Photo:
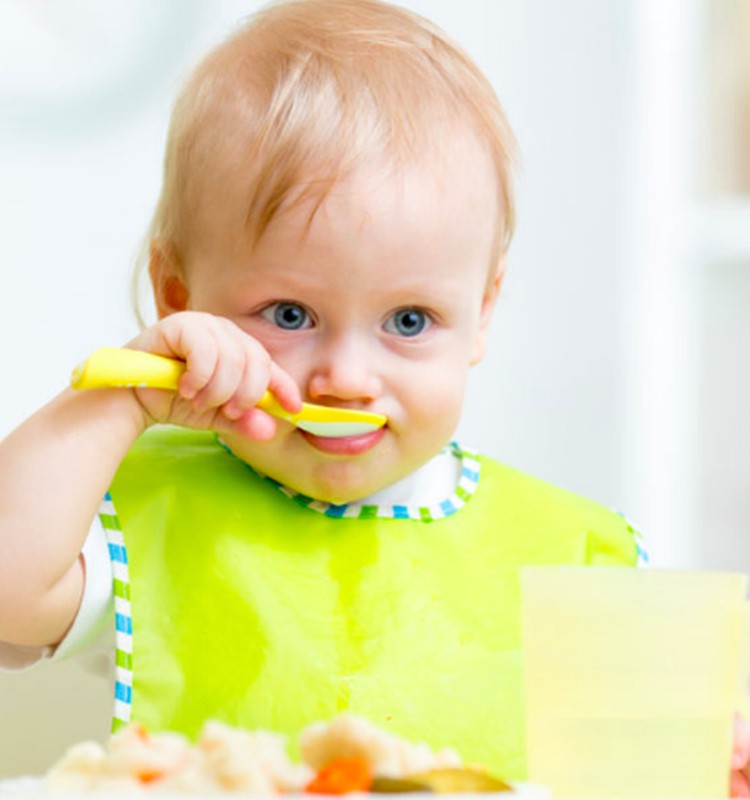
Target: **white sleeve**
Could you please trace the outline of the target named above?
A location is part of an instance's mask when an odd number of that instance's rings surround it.
[[[74,621],[63,640],[56,646],[24,646],[11,644],[0,641],[0,670],[20,670],[44,661],[56,661],[73,657],[80,657],[82,665],[99,674],[108,674],[114,655],[114,621],[111,564],[104,530],[97,516],[93,521],[82,550],[85,572],[83,596]]]

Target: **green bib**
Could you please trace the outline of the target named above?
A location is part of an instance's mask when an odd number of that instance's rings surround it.
[[[635,564],[637,548],[632,531],[620,515],[483,457],[476,491],[460,509],[439,519],[381,518],[376,511],[351,518],[284,493],[222,447],[213,434],[163,429],[150,431],[138,441],[119,469],[110,491],[116,513],[104,525],[122,529],[131,586],[116,586],[115,595],[129,595],[132,620],[132,656],[118,652],[118,665],[132,669],[132,717],[153,730],[177,730],[194,737],[208,717],[246,728],[270,729],[288,734],[292,743],[304,726],[350,710],[397,734],[438,747],[455,747],[466,761],[483,763],[509,779],[525,778],[518,569],[529,564]]]

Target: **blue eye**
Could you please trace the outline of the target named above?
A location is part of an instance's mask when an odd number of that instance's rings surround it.
[[[414,337],[422,333],[430,327],[432,322],[429,316],[423,310],[412,308],[407,308],[394,312],[386,321],[384,327],[387,332],[406,337]]]
[[[261,316],[266,320],[285,330],[298,330],[308,328],[312,326],[312,320],[308,311],[302,306],[296,303],[288,302],[279,302],[271,305],[261,311]]]

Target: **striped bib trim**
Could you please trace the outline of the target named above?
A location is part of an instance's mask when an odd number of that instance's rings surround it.
[[[448,497],[434,504],[423,506],[408,504],[382,505],[354,502],[339,505],[315,499],[296,491],[257,471],[248,464],[245,465],[259,477],[273,486],[297,504],[331,518],[346,518],[369,519],[378,518],[409,519],[426,522],[432,522],[454,514],[466,504],[474,494],[478,484],[480,472],[480,463],[476,452],[461,446],[456,442],[451,442],[446,449],[460,461],[460,473],[456,488]],[[217,441],[231,454],[236,457],[218,436]]]
[[[127,552],[120,524],[110,495],[108,492],[100,505],[98,514],[106,537],[112,568],[115,621],[115,667],[114,706],[112,728],[113,733],[131,720],[133,673],[132,655],[133,649],[133,638],[129,574]]]

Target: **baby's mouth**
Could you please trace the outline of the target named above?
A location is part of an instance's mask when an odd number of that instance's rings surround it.
[[[358,456],[374,448],[381,440],[386,433],[387,425],[376,430],[362,434],[344,437],[328,437],[320,436],[304,431],[299,432],[312,447],[326,454],[344,456]]]

